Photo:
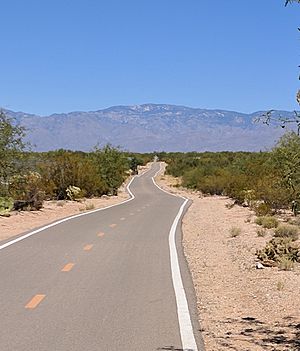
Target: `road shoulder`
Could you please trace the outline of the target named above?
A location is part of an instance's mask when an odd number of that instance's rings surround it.
[[[299,266],[292,272],[281,271],[274,267],[259,270],[255,269],[256,258],[255,254],[256,250],[264,246],[269,237],[258,237],[256,233],[257,227],[253,222],[254,216],[249,209],[236,206],[230,209],[225,206],[230,200],[225,197],[200,197],[199,193],[191,192],[178,187],[178,180],[164,175],[157,178],[158,184],[166,190],[193,200],[193,204],[189,208],[183,220],[183,243],[184,251],[191,272],[197,298],[197,307],[202,333],[207,351],[230,350],[252,350],[256,351],[271,350],[292,350],[296,349],[299,333],[300,317],[299,312],[300,298],[298,292],[300,284],[300,273]],[[228,231],[234,226],[241,228],[242,233],[237,237],[233,238]]]

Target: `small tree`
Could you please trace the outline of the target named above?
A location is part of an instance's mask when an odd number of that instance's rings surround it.
[[[276,146],[272,151],[272,159],[278,172],[279,173],[282,185],[287,190],[290,195],[290,201],[298,199],[300,196],[300,138],[295,132],[291,132],[285,134],[279,141]]]
[[[9,182],[10,178],[18,172],[19,160],[21,156],[21,152],[24,150],[25,146],[23,139],[25,135],[25,130],[23,126],[17,125],[13,119],[8,117],[3,111],[0,111],[0,195],[7,196],[9,191]]]
[[[116,195],[119,188],[126,178],[127,174],[126,172],[129,170],[129,163],[124,153],[121,152],[119,148],[116,148],[109,144],[104,147],[100,149],[96,146],[94,156],[99,172],[99,174],[105,185],[107,194]]]

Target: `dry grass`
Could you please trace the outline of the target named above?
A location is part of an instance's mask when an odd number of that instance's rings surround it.
[[[279,223],[277,219],[275,217],[269,216],[264,216],[260,217],[257,217],[256,221],[254,222],[259,225],[260,225],[264,228],[270,229],[273,228],[277,228]]]
[[[298,227],[291,225],[282,224],[277,228],[275,229],[274,234],[275,237],[288,238],[289,238],[293,241],[296,241],[299,237],[299,231]]]
[[[231,227],[229,231],[231,237],[233,238],[238,236],[241,235],[242,231],[240,227]]]

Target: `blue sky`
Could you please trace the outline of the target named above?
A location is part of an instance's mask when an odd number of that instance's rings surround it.
[[[300,6],[296,4],[284,8],[284,0],[217,0],[213,1],[201,0],[52,0],[1,0],[0,39],[1,43],[0,70],[0,107],[45,115],[56,112],[68,112],[76,110],[96,110],[115,105],[126,105],[148,103],[165,103],[205,108],[216,108],[248,112],[272,108],[292,110],[297,108],[295,94],[298,88],[299,36],[297,29],[300,24]]]

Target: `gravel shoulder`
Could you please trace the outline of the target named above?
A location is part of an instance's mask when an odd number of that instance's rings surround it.
[[[157,177],[158,184],[163,188],[173,193],[190,198],[193,202],[183,220],[183,242],[184,250],[192,276],[197,297],[197,305],[200,325],[205,345],[207,351],[235,350],[237,351],[300,350],[300,268],[298,264],[293,271],[282,271],[275,267],[270,267],[263,269],[256,269],[256,250],[262,248],[271,238],[271,231],[264,237],[258,237],[256,231],[258,227],[254,222],[255,216],[248,208],[235,206],[230,209],[225,206],[231,200],[222,196],[203,197],[198,193],[181,188],[178,180],[166,175]],[[241,234],[233,238],[230,234],[230,228],[234,226],[241,228]]]

